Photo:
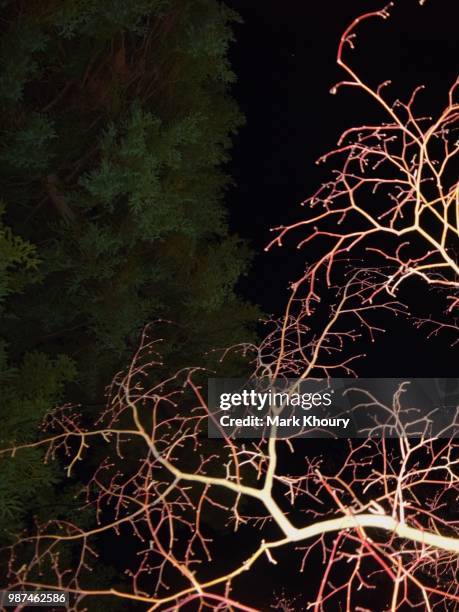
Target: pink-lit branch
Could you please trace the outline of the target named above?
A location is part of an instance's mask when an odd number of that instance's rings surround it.
[[[72,610],[84,610],[89,597],[115,597],[144,604],[146,610],[214,609],[258,610],[238,596],[238,587],[263,560],[277,565],[279,549],[291,549],[290,567],[299,572],[319,550],[325,568],[315,598],[298,602],[299,609],[327,610],[340,605],[349,612],[358,609],[359,601],[383,583],[392,610],[402,610],[409,604],[425,610],[457,605],[459,595],[454,577],[459,551],[459,525],[444,514],[459,491],[459,447],[453,439],[439,442],[429,436],[427,425],[422,440],[410,441],[401,429],[399,442],[390,447],[384,439],[342,441],[347,447],[330,466],[326,454],[312,458],[305,456],[302,441],[274,439],[243,442],[226,438],[215,443],[207,438],[208,407],[199,368],[185,370],[163,380],[157,341],[150,341],[146,332],[128,370],[116,377],[111,387],[106,408],[91,424],[84,424],[76,409],[69,406],[56,410],[44,422],[44,439],[36,444],[47,448],[47,458],[64,457],[69,477],[78,465],[89,460],[92,446],[103,452],[84,493],[83,507],[92,508],[98,522],[90,528],[59,519],[37,526],[36,533],[22,534],[10,549],[9,588],[57,588],[72,593]],[[258,347],[243,347],[254,352],[253,370],[256,376],[327,376],[334,371],[333,356],[338,372],[347,372],[350,364],[338,358],[344,342],[355,342],[354,318],[370,336],[376,332],[369,319],[374,308],[398,310],[397,302],[359,307],[361,295],[374,286],[372,273],[362,270],[340,290],[321,333],[314,333],[298,320],[280,326]],[[100,561],[100,538],[106,536],[119,545],[125,564],[126,581],[122,589],[109,583],[91,586],[91,571]],[[382,408],[387,416],[386,427],[399,427],[397,417],[405,391],[401,386],[389,406],[363,391],[358,402]],[[230,529],[234,550],[241,549],[221,568],[221,543],[212,536],[216,529]],[[280,467],[279,458],[284,453],[296,458],[297,471],[292,473]],[[21,452],[21,445],[2,451],[3,455]]]
[[[347,58],[347,50],[354,48],[358,26],[374,18],[387,19],[393,2],[381,10],[368,13],[354,20],[344,33],[338,48],[337,63],[347,74],[347,78],[333,87],[331,93],[336,94],[343,87],[357,88],[372,99],[386,115],[386,122],[358,126],[346,130],[339,139],[336,149],[322,156],[317,163],[330,162],[333,167],[331,180],[322,185],[304,204],[308,210],[307,218],[290,226],[277,228],[277,235],[268,248],[274,244],[280,245],[286,234],[296,229],[307,233],[297,247],[305,247],[313,243],[323,252],[300,280],[309,286],[308,305],[318,297],[316,282],[320,270],[325,269],[329,283],[333,267],[339,259],[348,258],[351,253],[371,253],[393,268],[383,288],[393,297],[402,282],[413,276],[422,278],[426,283],[448,289],[450,293],[450,312],[457,307],[459,287],[459,186],[457,170],[459,163],[459,78],[451,87],[446,97],[446,106],[437,117],[421,117],[416,111],[416,102],[423,88],[418,86],[407,100],[389,101],[386,91],[391,82],[387,81],[374,88],[366,83],[351,66]]]

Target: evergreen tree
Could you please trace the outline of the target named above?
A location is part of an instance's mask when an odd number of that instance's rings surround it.
[[[249,249],[236,237],[229,234],[223,197],[229,179],[224,170],[233,136],[243,120],[228,90],[234,78],[226,56],[236,15],[217,0],[60,0],[1,0],[2,34],[0,48],[0,101],[3,111],[0,120],[0,195],[4,202],[4,225],[0,225],[0,298],[2,302],[0,330],[1,444],[34,439],[41,419],[59,401],[103,402],[104,387],[131,354],[143,325],[157,318],[172,320],[166,344],[172,366],[194,363],[206,350],[250,338],[259,311],[236,296],[234,288],[249,259]],[[15,531],[27,513],[51,504],[55,473],[41,465],[39,451],[29,450],[19,462],[1,462],[0,530]]]
[[[27,353],[15,366],[9,362],[6,343],[0,340],[0,363],[1,417],[0,446],[5,446],[13,441],[26,442],[36,437],[41,420],[53,404],[62,398],[63,385],[72,379],[75,374],[73,363],[64,354],[52,357],[42,353],[34,352]],[[10,458],[1,462],[0,495],[0,539],[5,539],[16,532],[29,507],[44,507],[53,490],[52,486],[57,481],[56,470],[44,467],[42,453],[36,449],[29,449],[14,460]],[[0,220],[0,315],[10,322],[14,316],[5,312],[3,306],[8,295],[24,291],[27,285],[36,280],[38,263],[35,248],[12,233]]]
[[[173,320],[175,327],[168,344],[178,357],[186,347],[188,360],[208,349],[247,337],[247,324],[256,318],[256,310],[236,297],[233,287],[247,264],[248,250],[236,237],[229,235],[222,198],[228,178],[222,168],[228,156],[231,137],[241,124],[241,117],[227,90],[233,79],[226,55],[231,36],[230,22],[237,16],[216,0],[143,0],[103,2],[96,0],[29,0],[22,2],[3,2],[0,97],[4,113],[2,117],[1,179],[7,222],[18,235],[34,244],[40,256],[39,282],[8,300],[16,318],[4,320],[0,334],[9,340],[13,362],[26,351],[68,354],[77,364],[79,388],[74,390],[75,397],[98,398],[116,368],[124,363],[145,323],[158,317]]]

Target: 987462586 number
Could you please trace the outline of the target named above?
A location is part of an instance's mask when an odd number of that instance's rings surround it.
[[[62,591],[0,591],[0,606],[7,607],[14,607],[19,605],[34,606],[63,607],[67,607],[69,603],[69,594]]]

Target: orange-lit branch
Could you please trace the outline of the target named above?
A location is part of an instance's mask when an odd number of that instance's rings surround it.
[[[428,609],[459,602],[456,584],[452,579],[459,553],[459,526],[444,513],[452,498],[458,495],[458,445],[450,439],[439,444],[426,433],[421,441],[412,442],[401,434],[400,442],[388,450],[385,440],[353,440],[330,460],[325,440],[324,457],[307,458],[301,441],[260,440],[239,442],[231,439],[212,441],[205,436],[209,412],[198,369],[185,370],[168,379],[160,379],[160,358],[145,334],[128,370],[113,381],[106,409],[90,424],[84,425],[76,410],[67,406],[52,413],[44,425],[46,439],[38,443],[48,450],[47,457],[64,457],[70,477],[80,462],[91,462],[91,448],[99,449],[97,465],[85,491],[84,506],[94,509],[98,522],[90,527],[55,519],[22,536],[11,548],[9,588],[56,588],[72,592],[72,610],[84,610],[90,597],[120,597],[126,604],[133,599],[148,610],[213,609],[255,610],[251,603],[242,601],[238,588],[263,561],[278,564],[278,549],[290,547],[289,571],[300,568],[318,551],[322,555],[326,570],[318,582],[316,599],[300,601],[300,609],[328,610],[331,604],[353,612],[362,597],[384,584],[382,597],[389,592],[393,611],[409,603]],[[356,338],[355,321],[371,335],[375,330],[369,320],[375,305],[358,308],[361,294],[375,286],[370,272],[360,272],[342,289],[320,334],[292,321],[287,331],[283,325],[255,350],[254,375],[321,376],[333,373],[333,358],[340,373],[349,369],[348,361],[339,362],[340,348]],[[108,562],[103,553],[104,537],[119,548],[127,579],[121,587],[107,581],[94,587],[91,581],[91,567]],[[221,554],[222,543],[214,533],[228,528],[236,553],[226,560]],[[396,422],[404,391],[401,387],[392,404],[384,407],[390,425]],[[286,454],[295,458],[296,471],[289,471],[278,462]],[[366,395],[359,401],[381,405],[379,398]],[[378,308],[398,309],[397,303],[383,301]],[[22,452],[19,446],[3,451],[2,455]],[[279,352],[279,335],[284,338],[283,349]]]
[[[343,34],[338,48],[337,63],[347,74],[347,78],[331,89],[334,95],[343,87],[358,88],[373,99],[386,116],[386,121],[379,124],[363,125],[346,130],[340,138],[336,149],[320,158],[319,162],[332,162],[334,176],[303,203],[309,209],[307,218],[287,227],[277,228],[277,235],[270,245],[281,244],[286,233],[299,229],[307,232],[299,248],[316,242],[321,254],[300,281],[307,282],[309,289],[307,307],[318,297],[316,280],[320,270],[325,269],[330,283],[332,269],[337,261],[355,253],[361,256],[363,252],[379,256],[384,265],[388,264],[393,268],[383,288],[393,296],[402,281],[415,275],[430,284],[445,288],[450,292],[450,311],[457,307],[459,298],[459,186],[457,169],[459,165],[459,78],[450,88],[444,110],[436,118],[419,116],[416,112],[416,100],[423,87],[418,87],[406,101],[390,102],[385,94],[389,80],[374,88],[362,80],[346,59],[346,48],[353,48],[357,29],[363,22],[375,18],[387,19],[392,3],[382,10],[365,14],[354,21]]]

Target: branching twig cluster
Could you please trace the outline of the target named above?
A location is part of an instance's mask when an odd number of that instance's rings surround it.
[[[151,373],[161,367],[156,341],[150,341],[146,332],[128,370],[113,381],[106,409],[92,425],[83,425],[75,408],[65,406],[51,414],[44,425],[45,437],[39,444],[47,448],[47,457],[65,456],[69,474],[90,457],[92,448],[104,449],[85,492],[86,503],[96,511],[97,525],[89,529],[57,519],[38,527],[36,534],[21,536],[11,550],[9,577],[11,588],[59,588],[74,594],[73,609],[82,609],[89,596],[112,596],[144,603],[148,610],[178,610],[194,604],[200,609],[255,609],[238,600],[238,584],[264,560],[276,564],[279,549],[290,546],[299,571],[319,550],[324,565],[315,600],[299,602],[301,609],[327,610],[338,601],[345,601],[347,610],[357,609],[360,597],[368,597],[378,585],[384,584],[394,611],[408,604],[425,610],[459,603],[455,574],[459,548],[459,524],[447,515],[458,495],[459,461],[458,445],[447,437],[441,442],[429,436],[427,427],[421,440],[412,441],[401,433],[396,445],[380,438],[348,441],[331,465],[325,458],[304,456],[304,446],[293,440],[238,441],[227,438],[214,445],[205,435],[209,413],[198,369],[185,370],[172,377],[152,382]],[[361,307],[357,299],[374,285],[369,270],[353,275],[341,292],[321,333],[317,335],[295,319],[268,335],[260,347],[242,347],[254,351],[254,372],[265,377],[329,375],[336,370],[349,372],[349,361],[332,360],[357,334],[350,324],[355,318],[371,336],[375,331],[367,309],[400,309],[396,301]],[[126,581],[120,589],[111,584],[90,587],[89,572],[98,562],[99,543],[105,536],[117,541],[120,548],[134,551],[126,556]],[[218,561],[220,541],[212,535],[217,528],[231,530],[233,543],[240,537],[240,560],[231,559],[223,569]],[[400,387],[391,405],[383,406],[390,418],[386,426],[397,426],[396,419],[405,391]],[[278,460],[285,455],[294,457],[300,473],[285,472]],[[378,397],[365,397],[365,403],[382,405]],[[246,542],[249,533],[256,538],[249,547]],[[2,453],[20,452],[20,446]]]
[[[277,228],[277,235],[271,244],[280,244],[287,233],[300,229],[306,230],[306,237],[298,244],[300,248],[314,241],[322,244],[323,254],[306,272],[300,283],[307,282],[309,290],[307,306],[320,297],[315,283],[324,268],[329,282],[334,264],[358,249],[380,256],[384,263],[393,266],[382,289],[394,296],[401,283],[409,277],[418,276],[428,283],[449,290],[449,313],[459,306],[459,274],[458,251],[459,225],[459,184],[457,174],[459,155],[459,79],[451,86],[444,109],[436,118],[419,115],[416,111],[416,101],[423,88],[418,86],[407,100],[389,101],[385,93],[391,81],[383,82],[375,89],[362,80],[346,59],[346,48],[354,48],[357,27],[372,18],[388,19],[393,2],[382,10],[365,14],[354,20],[344,33],[339,44],[337,63],[347,73],[347,78],[332,88],[333,95],[342,87],[357,88],[373,99],[386,116],[385,122],[352,127],[343,133],[336,148],[319,159],[318,163],[333,162],[333,177],[303,203],[311,212],[307,218],[287,227]]]

